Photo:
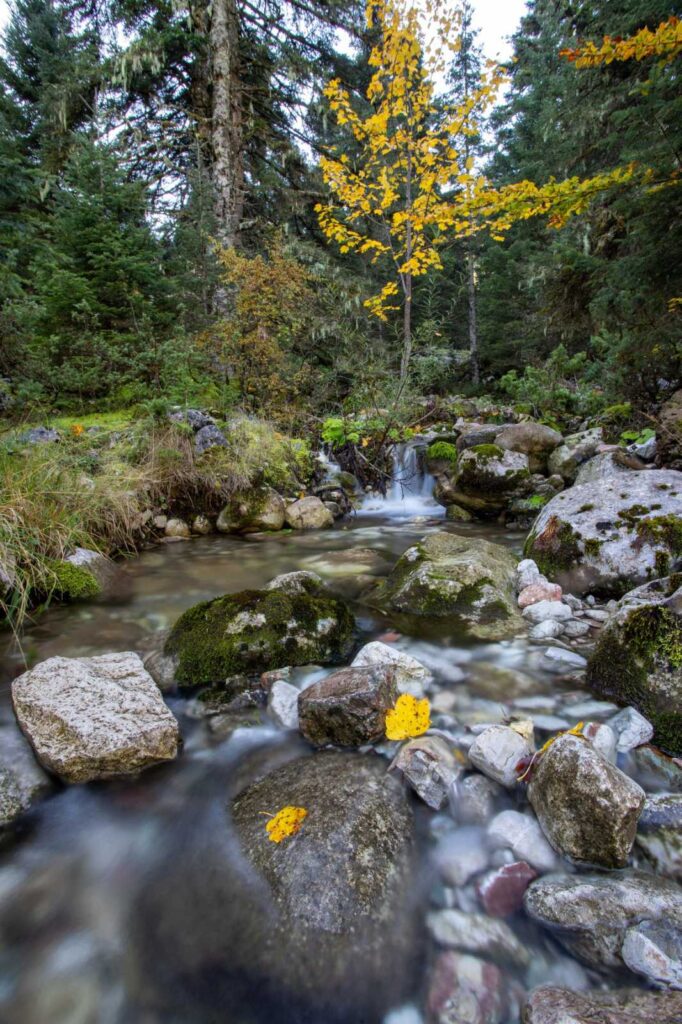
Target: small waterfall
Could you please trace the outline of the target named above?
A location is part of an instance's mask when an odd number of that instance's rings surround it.
[[[381,514],[393,517],[410,518],[418,516],[428,516],[443,515],[444,509],[433,500],[434,478],[425,468],[423,457],[424,439],[416,438],[410,442],[394,446],[391,484],[385,497],[374,495],[368,496],[362,506],[362,513]]]

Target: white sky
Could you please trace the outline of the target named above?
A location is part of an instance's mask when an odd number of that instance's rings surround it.
[[[473,5],[476,11],[478,26],[481,30],[481,40],[487,57],[504,59],[509,56],[510,50],[507,41],[509,36],[513,33],[526,6],[525,0],[473,0]],[[9,16],[9,8],[7,0],[0,0],[0,28],[4,26]]]

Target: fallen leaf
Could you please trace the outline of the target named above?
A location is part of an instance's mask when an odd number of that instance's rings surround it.
[[[305,808],[288,805],[284,807],[266,823],[266,831],[271,842],[279,843],[284,839],[296,834],[300,829],[308,812]]]
[[[402,694],[398,698],[394,707],[386,713],[386,737],[390,740],[402,740],[417,737],[425,733],[430,727],[430,705],[428,699],[424,698],[420,700],[409,694]]]

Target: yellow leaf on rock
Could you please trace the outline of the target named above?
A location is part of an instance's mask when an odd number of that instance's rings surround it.
[[[430,704],[427,698],[419,700],[409,694],[402,694],[398,698],[394,707],[386,713],[386,737],[390,740],[402,740],[417,737],[425,733],[430,727]]]
[[[305,808],[288,805],[284,807],[266,823],[266,831],[271,842],[279,843],[286,838],[296,834],[300,829],[308,812]]]

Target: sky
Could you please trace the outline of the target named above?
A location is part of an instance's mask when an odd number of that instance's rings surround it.
[[[504,59],[509,56],[510,51],[507,40],[514,31],[525,8],[525,0],[473,0],[478,26],[481,30],[480,38],[487,57]],[[0,0],[0,28],[5,25],[9,15],[8,0]]]

